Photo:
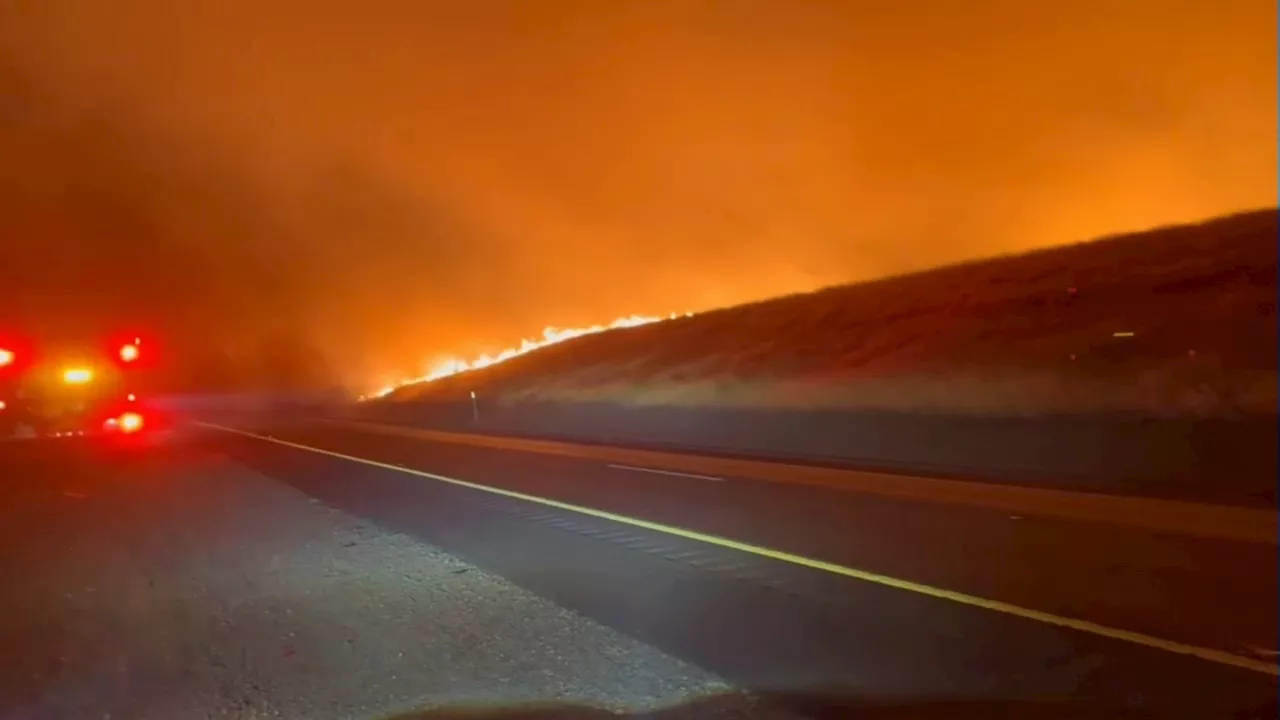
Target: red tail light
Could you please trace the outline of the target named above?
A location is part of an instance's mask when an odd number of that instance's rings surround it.
[[[122,361],[128,363],[136,361],[140,355],[140,351],[138,345],[134,343],[123,345],[119,350],[119,356]]]
[[[11,350],[3,348],[0,348],[0,367],[4,367],[13,364],[16,359],[16,354]]]

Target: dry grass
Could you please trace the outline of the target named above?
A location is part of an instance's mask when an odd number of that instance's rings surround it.
[[[939,268],[914,274],[789,296],[647,326],[579,338],[491,368],[399,390],[394,398],[458,398],[470,390],[503,400],[593,400],[643,404],[805,406],[1009,413],[1129,410],[1164,414],[1275,413],[1277,356],[1276,316],[1278,215],[1273,209],[1209,221]]]

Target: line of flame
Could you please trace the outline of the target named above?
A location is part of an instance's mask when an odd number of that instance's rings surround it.
[[[540,339],[523,339],[519,346],[507,348],[495,354],[483,354],[470,360],[455,358],[446,358],[433,363],[423,375],[387,385],[363,398],[368,399],[383,397],[404,386],[428,382],[489,366],[523,355],[538,349],[579,337],[616,329],[634,327],[693,315],[689,312],[671,314],[667,316],[650,316],[634,315],[618,318],[609,323],[579,328],[567,328],[545,327]]]

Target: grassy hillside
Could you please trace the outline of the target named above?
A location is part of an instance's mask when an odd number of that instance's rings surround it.
[[[811,406],[1004,413],[1129,410],[1161,414],[1275,413],[1277,357],[1276,311],[1278,214],[1273,209],[1011,256],[994,258],[729,308],[663,323],[583,337],[485,369],[397,390],[389,399],[454,399],[473,391],[493,402],[538,399],[681,405]]]

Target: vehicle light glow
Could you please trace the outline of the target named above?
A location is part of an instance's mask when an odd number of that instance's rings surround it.
[[[140,354],[140,353],[137,343],[133,344],[127,344],[122,346],[119,351],[120,359],[125,362],[133,362],[137,360]]]
[[[63,373],[63,379],[66,384],[85,384],[92,381],[94,374],[92,370],[88,368],[78,367],[66,368]]]
[[[16,360],[16,354],[11,350],[0,348],[0,368],[11,364]]]
[[[122,414],[117,421],[117,426],[122,433],[131,433],[136,432],[142,429],[144,423],[141,415],[137,413],[129,412]]]

